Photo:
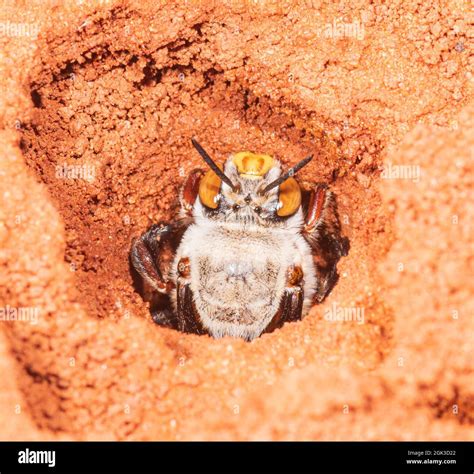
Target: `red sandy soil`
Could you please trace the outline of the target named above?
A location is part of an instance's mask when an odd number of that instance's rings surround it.
[[[468,2],[283,2],[108,2],[19,6],[2,9],[0,21],[38,25],[39,37],[0,35],[2,55],[0,65],[0,167],[2,182],[0,209],[0,306],[39,308],[39,322],[2,322],[0,403],[0,439],[407,439],[473,439],[474,393],[472,381],[473,303],[472,208],[468,194],[472,187],[472,151],[474,146],[472,25],[468,17]],[[275,155],[288,165],[313,152],[317,158],[300,173],[304,182],[328,182],[337,195],[343,228],[351,243],[350,255],[339,262],[340,281],[324,304],[314,307],[307,318],[250,342],[184,334],[155,325],[130,276],[128,257],[131,240],[156,221],[172,219],[177,209],[176,194],[188,171],[201,164],[189,142],[194,135],[219,162],[231,152],[247,149]],[[334,305],[364,308],[364,323],[327,321],[323,314]],[[55,169],[63,165],[88,165],[96,172],[94,181],[58,179]],[[333,22],[361,22],[363,37],[328,37],[324,33]],[[421,172],[420,180],[383,178],[383,165],[415,165]]]

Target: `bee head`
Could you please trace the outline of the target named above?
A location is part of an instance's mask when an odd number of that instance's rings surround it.
[[[269,155],[252,153],[247,151],[234,154],[229,157],[223,167],[217,166],[196,140],[192,139],[193,144],[211,169],[202,177],[199,187],[199,200],[203,207],[204,214],[208,217],[229,222],[254,223],[265,225],[277,225],[296,213],[301,208],[301,190],[297,181],[293,178],[294,174],[311,161],[312,157],[308,157],[282,174],[280,162]]]

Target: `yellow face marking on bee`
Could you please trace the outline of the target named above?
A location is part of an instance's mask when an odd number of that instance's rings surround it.
[[[256,154],[248,151],[245,151],[234,154],[233,161],[240,175],[250,179],[261,179],[272,167],[275,163],[272,156],[264,154]]]

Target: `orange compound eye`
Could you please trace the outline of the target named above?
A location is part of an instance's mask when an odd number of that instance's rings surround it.
[[[277,212],[277,216],[284,217],[289,216],[293,214],[297,211],[301,204],[301,193],[300,186],[294,178],[289,178],[281,184],[279,190],[279,197],[280,207]]]
[[[214,209],[218,208],[218,203],[216,200],[216,196],[219,194],[221,185],[221,179],[212,170],[208,170],[203,177],[200,182],[199,189],[199,197],[203,205],[209,208]]]

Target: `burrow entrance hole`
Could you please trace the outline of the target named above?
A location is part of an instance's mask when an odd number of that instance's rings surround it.
[[[31,95],[34,108],[33,120],[23,125],[21,146],[27,163],[46,186],[64,221],[67,244],[65,258],[75,278],[79,299],[90,315],[102,318],[118,318],[134,315],[149,317],[148,306],[135,291],[129,266],[129,253],[131,241],[153,223],[172,220],[178,205],[178,192],[188,172],[203,164],[190,144],[190,137],[196,136],[215,159],[221,162],[232,152],[247,150],[269,153],[289,165],[313,152],[317,158],[300,175],[307,182],[328,182],[337,195],[342,223],[353,249],[368,256],[365,275],[373,274],[375,262],[382,252],[381,247],[374,244],[374,229],[379,239],[381,223],[375,210],[380,197],[356,178],[357,156],[348,159],[339,152],[341,143],[328,139],[325,129],[304,125],[315,122],[310,114],[286,104],[255,96],[244,80],[230,80],[224,65],[213,63],[209,37],[217,25],[200,24],[191,27],[187,38],[152,52],[140,54],[119,48],[119,38],[112,49],[106,43],[84,50],[76,60],[56,63],[56,74],[31,81]],[[375,172],[374,167],[365,169],[368,181]]]

